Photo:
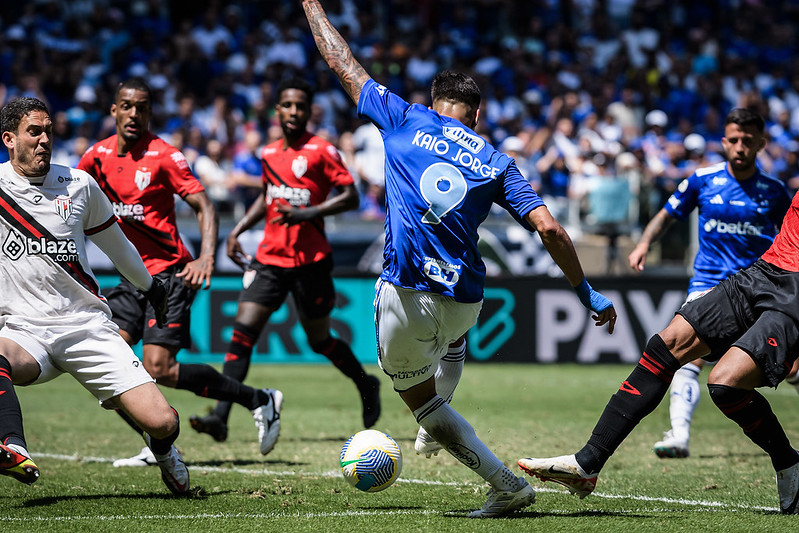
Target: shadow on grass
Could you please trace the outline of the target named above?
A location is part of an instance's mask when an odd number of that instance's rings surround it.
[[[254,460],[237,459],[233,460],[219,460],[197,461],[186,462],[188,467],[221,467],[225,466],[246,467],[251,467],[280,466],[293,467],[306,466],[311,463],[305,462],[301,462],[282,460]]]
[[[753,458],[768,457],[764,452],[752,452],[748,453],[728,452],[726,451],[722,453],[712,454],[704,454],[692,455],[692,457],[703,459],[726,458]],[[664,459],[670,459],[669,457]]]
[[[173,495],[167,492],[154,492],[138,494],[126,494],[122,493],[104,494],[76,495],[63,495],[48,497],[30,499],[23,502],[19,507],[22,508],[29,508],[46,507],[60,503],[78,501],[119,500],[202,500],[208,499],[208,494],[202,487],[198,486],[190,489],[186,495],[178,496]],[[215,491],[214,496],[225,492],[231,493],[235,491]]]
[[[281,438],[280,442],[296,442],[300,443],[305,442],[328,442],[341,443],[342,445],[353,435],[345,435],[347,436],[335,437],[311,437],[293,438],[291,437]],[[398,442],[406,442],[411,443],[415,442],[415,435],[412,437],[401,437],[397,438],[392,435],[393,439]]]
[[[596,510],[583,510],[585,511],[563,512],[520,511],[517,511],[507,516],[496,518],[496,520],[508,520],[552,517],[565,518],[608,517],[643,518],[651,518],[651,515],[633,514],[626,512],[619,512]],[[441,512],[442,516],[456,518],[467,518],[469,513],[474,509],[466,509]]]

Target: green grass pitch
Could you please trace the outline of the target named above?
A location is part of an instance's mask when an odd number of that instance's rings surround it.
[[[281,438],[272,454],[260,456],[250,412],[234,407],[228,442],[216,443],[208,436],[196,434],[187,424],[190,414],[203,414],[213,403],[185,391],[163,390],[182,417],[179,445],[190,467],[193,498],[174,499],[162,483],[157,467],[114,469],[111,460],[136,454],[144,443],[113,413],[102,410],[91,396],[66,375],[44,385],[17,389],[22,403],[29,448],[41,470],[41,478],[31,487],[0,476],[0,529],[4,531],[107,531],[354,532],[468,532],[489,531],[601,532],[624,531],[679,532],[711,531],[715,533],[796,530],[799,517],[779,515],[774,474],[767,457],[715,408],[704,393],[696,414],[689,459],[657,459],[651,446],[668,426],[666,401],[636,428],[603,470],[595,493],[581,501],[557,485],[528,479],[538,492],[536,503],[525,512],[500,520],[469,520],[464,515],[483,504],[488,485],[446,453],[428,460],[413,453],[416,423],[381,372],[383,414],[376,427],[392,435],[403,449],[404,465],[400,479],[389,489],[375,494],[360,493],[345,482],[338,471],[338,455],[343,442],[360,427],[360,403],[353,385],[329,365],[253,365],[247,383],[279,388],[285,393]],[[452,405],[470,421],[486,444],[517,473],[516,459],[526,456],[547,456],[573,452],[583,445],[607,400],[632,368],[626,365],[484,365],[468,362]],[[794,443],[799,443],[799,394],[785,383],[777,390],[763,390]]]

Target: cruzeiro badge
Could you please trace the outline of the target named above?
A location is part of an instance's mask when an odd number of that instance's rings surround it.
[[[67,221],[72,212],[72,202],[70,197],[56,197],[54,200],[54,204],[56,213],[65,221]]]

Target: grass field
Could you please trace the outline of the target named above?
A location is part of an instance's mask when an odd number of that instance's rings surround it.
[[[404,452],[404,471],[396,484],[382,493],[364,494],[347,485],[338,472],[338,453],[343,442],[360,427],[360,407],[354,387],[330,366],[255,366],[251,369],[248,384],[279,387],[285,394],[281,437],[275,450],[266,457],[260,456],[250,414],[239,407],[232,412],[229,441],[220,444],[192,431],[188,424],[189,415],[204,412],[212,403],[184,391],[165,389],[165,394],[182,415],[181,446],[190,468],[194,497],[179,500],[170,496],[155,467],[114,469],[111,460],[138,452],[143,444],[114,413],[106,412],[68,376],[44,385],[19,390],[29,447],[42,472],[39,481],[29,488],[10,478],[0,478],[0,531],[217,531],[248,532],[456,531],[639,532],[757,532],[797,530],[799,517],[779,515],[774,474],[767,457],[704,397],[696,414],[690,459],[660,460],[650,450],[668,424],[665,402],[634,431],[603,470],[596,491],[584,501],[570,495],[558,485],[529,480],[538,492],[536,504],[508,520],[469,520],[464,515],[483,504],[487,485],[447,454],[428,460],[413,453],[416,424],[383,376],[383,415],[376,427],[394,436]],[[474,425],[481,438],[517,473],[516,458],[571,453],[584,444],[606,401],[630,371],[630,366],[523,365],[467,365],[452,405]],[[799,442],[799,394],[785,384],[776,391],[764,391],[795,444]]]

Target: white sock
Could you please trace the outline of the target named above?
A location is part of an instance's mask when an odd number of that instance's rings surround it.
[[[503,483],[503,476],[495,475],[504,465],[487,447],[477,436],[473,428],[469,423],[438,395],[413,413],[420,425],[454,457],[471,469],[497,489],[503,491],[516,490],[516,486],[508,486]],[[492,480],[502,485],[494,486]],[[499,481],[492,478],[499,477]]]
[[[488,480],[489,484],[497,491],[510,492],[515,492],[521,488],[521,481],[508,467],[502,464],[495,474]]]
[[[461,377],[466,353],[466,342],[464,338],[462,343],[456,347],[449,346],[448,352],[439,362],[438,367],[435,373],[436,391],[440,397],[444,399],[449,403],[452,401],[452,397]]]
[[[670,391],[670,417],[673,433],[676,438],[688,441],[690,436],[690,427],[692,419],[700,398],[700,389],[698,378],[701,369],[695,365],[688,363],[675,372]]]

